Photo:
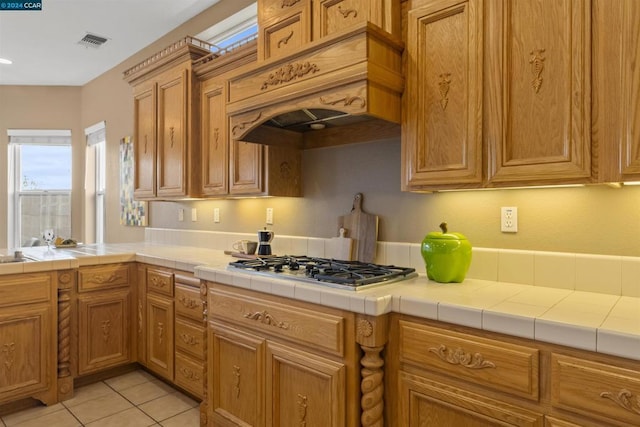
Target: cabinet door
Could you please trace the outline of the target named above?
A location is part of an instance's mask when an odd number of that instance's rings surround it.
[[[159,78],[158,83],[158,174],[158,183],[157,196],[184,196],[187,192],[187,127],[189,70],[184,69],[172,70]]]
[[[147,367],[161,376],[169,380],[173,380],[174,368],[174,309],[172,300],[147,294]]]
[[[130,325],[129,321],[130,313],[130,290],[86,293],[78,296],[79,317],[78,358],[78,373],[81,375],[130,362]]]
[[[225,105],[225,94],[223,84],[204,82],[202,90],[202,117],[201,121],[202,131],[202,177],[202,195],[223,195],[228,193],[228,166],[229,162],[228,153],[228,143],[227,121]]]
[[[307,7],[285,18],[279,18],[274,22],[268,23],[264,23],[260,26],[261,30],[261,43],[259,51],[259,56],[261,60],[272,58],[281,57],[296,52],[307,43],[311,42],[311,25],[309,21],[310,13],[309,8]]]
[[[263,184],[263,153],[264,147],[259,144],[250,143],[239,141],[232,141],[230,145],[231,146],[230,155],[231,159],[230,164],[230,174],[231,178],[230,185],[230,194],[259,194],[264,191]]]
[[[403,189],[430,189],[452,187],[474,187],[480,185],[482,178],[482,125],[482,0],[470,0],[466,2],[451,0],[437,3],[410,11],[408,15],[408,38],[407,85],[404,98],[405,112],[402,133],[403,171]]]
[[[636,65],[640,63],[640,34],[637,23],[640,22],[640,3],[636,0],[593,0],[593,50],[594,54],[593,63],[593,131],[594,145],[598,150],[598,166],[599,180],[603,182],[622,181],[640,181],[640,68]]]
[[[369,20],[370,16],[369,11],[371,0],[316,0],[314,3],[314,40],[321,38],[347,28],[353,25],[363,23]],[[377,0],[373,3],[381,2],[383,0]]]
[[[136,87],[134,95],[134,133],[133,137],[134,151],[134,197],[137,199],[147,199],[155,197],[156,193],[156,89],[155,82],[148,82]]]
[[[485,131],[489,152],[488,177],[491,185],[536,184],[556,184],[589,181],[591,174],[591,96],[590,79],[591,75],[590,34],[591,0],[497,0],[486,2],[486,48]]]
[[[482,396],[440,383],[405,373],[400,371],[399,415],[403,418],[396,424],[409,427],[452,426],[481,427],[500,426],[543,427],[543,416],[519,407]]]
[[[296,427],[303,425],[307,427],[333,427],[346,425],[345,404],[345,370],[345,365],[319,356],[303,352],[270,342],[267,342],[266,416],[267,426]]]
[[[47,389],[55,373],[55,367],[50,365],[50,355],[54,350],[54,338],[51,333],[51,326],[54,321],[50,308],[42,305],[23,305],[0,310],[0,403],[5,402]]]
[[[263,338],[240,332],[218,323],[212,323],[208,333],[209,357],[209,378],[208,376],[210,406],[215,421],[223,425],[242,425],[265,426],[264,403],[264,378],[265,342]]]

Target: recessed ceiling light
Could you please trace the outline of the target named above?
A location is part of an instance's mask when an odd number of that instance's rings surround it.
[[[0,64],[8,64],[6,65],[12,64],[12,61],[4,58],[0,58]]]

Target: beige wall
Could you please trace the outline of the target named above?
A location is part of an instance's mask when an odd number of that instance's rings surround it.
[[[72,133],[72,155],[73,159],[72,180],[73,191],[72,202],[72,234],[79,235],[82,228],[82,205],[80,196],[76,189],[82,188],[84,176],[84,129],[81,124],[80,113],[81,88],[60,86],[54,87],[30,86],[0,86],[0,166],[0,218],[0,248],[7,248],[7,199],[8,171],[7,146],[8,141],[7,129],[70,129]]]
[[[428,231],[435,230],[442,220],[448,221],[451,230],[466,234],[474,246],[640,256],[640,186],[617,189],[601,186],[570,188],[478,191],[427,194],[401,193],[400,188],[400,138],[389,141],[306,151],[303,160],[304,198],[279,198],[182,202],[152,202],[150,209],[150,224],[155,227],[251,232],[263,227],[266,207],[273,207],[275,223],[272,227],[276,234],[328,237],[336,235],[337,216],[349,212],[355,192],[364,192],[364,209],[380,216],[380,241],[420,242]],[[139,241],[144,238],[143,229],[119,225],[118,144],[121,138],[133,132],[131,89],[122,79],[121,72],[186,34],[196,34],[228,15],[250,4],[251,0],[224,0],[82,88],[0,87],[0,164],[6,165],[6,128],[31,127],[72,128],[74,137],[74,190],[82,189],[84,128],[102,120],[107,122],[107,224],[106,241],[111,242]],[[500,206],[518,206],[520,232],[514,235],[499,232]],[[191,222],[188,211],[183,222],[177,222],[179,208],[195,208],[198,212],[198,222]],[[6,200],[6,174],[0,174],[0,199]],[[74,218],[81,218],[81,204],[78,197],[74,202]],[[221,223],[213,224],[213,210],[216,206],[221,209]],[[0,229],[0,247],[6,247],[6,229]],[[0,222],[6,224],[6,212],[0,208]]]
[[[363,210],[380,216],[379,239],[385,241],[420,242],[428,231],[438,230],[438,224],[445,219],[452,230],[465,234],[474,246],[485,247],[640,256],[640,186],[616,188],[606,186],[470,191],[427,194],[404,193],[400,191],[400,140],[392,140],[384,142],[352,145],[307,151],[303,158],[304,198],[276,198],[186,202],[180,203],[158,202],[152,204],[151,221],[154,227],[201,229],[220,231],[253,232],[264,226],[266,207],[274,207],[274,233],[280,234],[328,237],[337,235],[337,217],[350,211],[354,194],[361,191],[364,195]],[[500,233],[500,206],[518,206],[519,232],[515,234]],[[190,209],[196,207],[198,222],[190,222],[190,212],[186,210],[184,222],[177,222],[179,208]],[[221,223],[213,224],[213,210],[220,207]]]

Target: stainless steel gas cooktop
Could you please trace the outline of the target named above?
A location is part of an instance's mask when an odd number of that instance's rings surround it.
[[[273,256],[261,258],[239,260],[229,263],[229,269],[241,269],[248,273],[271,277],[296,280],[308,283],[313,283],[341,289],[356,290],[393,282],[417,276],[415,269],[390,265],[383,265],[353,261],[346,261],[304,256]]]

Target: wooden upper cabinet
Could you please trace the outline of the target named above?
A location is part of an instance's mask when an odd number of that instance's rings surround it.
[[[471,187],[480,186],[482,179],[482,16],[482,0],[471,0],[467,2],[448,0],[431,2],[425,6],[411,10],[408,14],[408,27],[406,75],[407,80],[404,98],[404,115],[402,127],[403,175],[403,189],[407,190],[424,188]]]
[[[638,48],[640,37],[637,24],[640,20],[640,5],[637,0],[594,0],[593,5],[593,129],[594,146],[597,147],[598,177],[599,182],[626,181],[640,181],[640,66],[640,52]]]
[[[238,141],[231,141],[230,154],[231,159],[230,166],[230,174],[231,176],[229,194],[258,194],[263,192],[263,153],[265,148],[263,145]]]
[[[210,80],[202,83],[201,94],[201,109],[202,165],[202,193],[206,196],[224,195],[228,193],[228,169],[229,161],[228,150],[229,146],[228,139],[224,84]]]
[[[523,184],[561,184],[575,182],[589,182],[591,175],[591,64],[590,45],[591,0],[497,0],[486,2],[485,74],[484,110],[486,147],[488,151],[488,186],[499,186]]]
[[[336,32],[355,24],[366,22],[369,18],[370,0],[320,0],[314,2],[314,20],[315,24],[314,31],[314,39],[318,39],[325,36]]]
[[[258,59],[263,60],[276,57],[281,57],[295,52],[300,49],[303,45],[311,41],[311,0],[305,0],[303,1],[299,0],[290,6],[285,5],[295,2],[284,0],[278,0],[281,5],[280,12],[269,19],[262,18],[259,23],[261,43],[258,46]]]
[[[137,199],[147,199],[156,197],[156,120],[156,84],[154,80],[140,85],[135,88],[134,95],[134,135],[133,139],[135,163],[134,164],[134,197]]]
[[[157,195],[160,197],[165,196],[179,196],[186,195],[187,174],[187,115],[188,111],[187,100],[187,87],[189,83],[188,69],[178,69],[169,71],[158,79],[158,181]]]

